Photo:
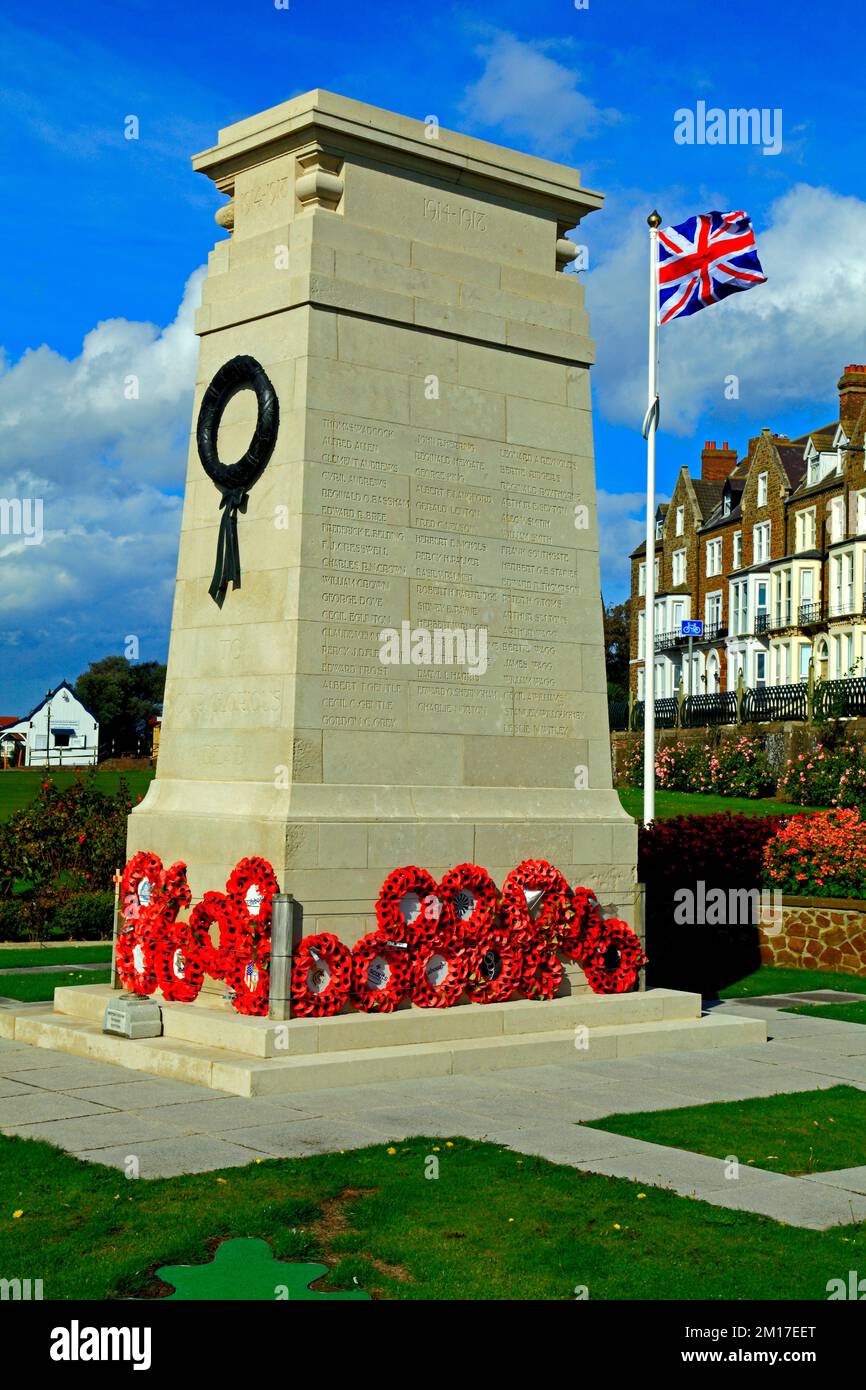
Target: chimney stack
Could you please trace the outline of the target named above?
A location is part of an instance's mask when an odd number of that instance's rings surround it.
[[[724,481],[737,465],[738,457],[736,449],[730,448],[726,440],[721,448],[717,448],[716,441],[706,441],[701,456],[701,479],[705,481]]]
[[[852,436],[854,427],[866,401],[866,365],[851,364],[846,366],[838,383],[840,403],[840,421],[849,440]]]

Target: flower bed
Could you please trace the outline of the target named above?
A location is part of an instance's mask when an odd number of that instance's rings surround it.
[[[714,745],[707,742],[703,744],[681,741],[660,744],[656,752],[655,767],[657,785],[660,789],[756,799],[771,794],[776,784],[764,740],[743,735],[734,741],[726,740]],[[643,785],[643,741],[631,750],[625,761],[622,774],[624,785],[638,787]]]
[[[766,845],[763,853],[764,883],[782,893],[828,898],[845,898],[862,899],[866,894],[866,825],[857,809],[851,808],[804,816],[796,816],[784,823]]]
[[[793,804],[835,807],[850,807],[866,805],[866,744],[846,742],[833,746],[821,742],[811,751],[788,760],[778,783],[779,796]]]

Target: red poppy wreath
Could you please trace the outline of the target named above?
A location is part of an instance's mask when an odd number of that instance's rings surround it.
[[[228,963],[236,951],[239,931],[233,907],[224,894],[208,890],[200,902],[195,905],[189,919],[189,930],[199,952],[204,973],[217,980],[224,979]],[[218,934],[218,944],[214,942],[211,932],[215,928]]]
[[[129,923],[137,920],[142,910],[150,905],[154,890],[158,887],[164,871],[161,859],[154,854],[144,851],[138,851],[126,864],[121,879],[121,908],[124,919]]]
[[[273,897],[279,892],[279,885],[272,866],[268,861],[260,857],[249,857],[241,860],[232,871],[226,885],[226,895],[237,911],[239,922],[246,926],[250,941],[257,941],[268,934],[271,925]]]
[[[520,988],[528,999],[547,1000],[554,998],[562,981],[564,967],[555,950],[542,943],[530,947],[526,952]]]
[[[197,944],[189,923],[177,922],[168,925],[166,932],[152,947],[157,984],[166,1001],[190,1003],[196,999],[202,987],[205,973],[202,953]]]
[[[450,903],[442,899],[438,883],[427,870],[412,866],[406,866],[391,872],[382,884],[376,904],[376,916],[380,934],[386,941],[416,945],[453,931],[454,918]]]
[[[459,940],[474,941],[495,926],[498,908],[498,891],[494,882],[485,869],[473,863],[465,863],[455,867],[446,874],[439,885],[439,896],[450,906],[455,922],[455,933]]]
[[[412,1002],[421,1007],[446,1008],[455,1004],[466,986],[471,956],[451,937],[446,937],[423,944],[416,952],[414,980],[411,991]]]
[[[352,952],[332,933],[321,933],[303,939],[294,954],[292,969],[291,988],[292,1015],[306,1017],[322,1017],[335,1015],[349,998],[352,982]]]
[[[617,919],[610,919],[605,922],[591,955],[581,963],[588,982],[595,992],[605,994],[628,992],[634,988],[639,970],[646,962],[640,941],[627,923]]]
[[[509,873],[503,886],[501,910],[503,927],[516,939],[523,943],[546,941],[550,944],[557,944],[559,935],[566,925],[566,914],[570,901],[570,890],[566,880],[560,871],[544,860],[525,860]]]
[[[262,943],[256,952],[244,951],[237,955],[233,955],[227,960],[225,982],[232,993],[231,998],[232,1007],[240,1014],[250,1016],[266,1016],[269,1005],[270,968],[270,951],[268,943]]]
[[[589,958],[592,954],[604,925],[600,907],[594,893],[584,887],[575,887],[572,892],[570,908],[566,912],[566,925],[560,936],[560,947],[568,959],[579,962]]]
[[[504,931],[495,929],[485,934],[478,943],[473,953],[466,988],[467,997],[473,1002],[484,1003],[502,1002],[510,998],[520,984],[524,967],[524,953],[518,941]]]
[[[352,951],[353,976],[352,991],[354,1002],[364,1012],[392,1012],[401,999],[412,990],[415,963],[409,946],[387,941],[382,932],[371,932],[358,941]]]
[[[122,930],[117,937],[115,948],[115,961],[120,981],[124,989],[129,993],[145,996],[153,992],[158,985],[155,960],[156,952],[155,942],[135,928]]]

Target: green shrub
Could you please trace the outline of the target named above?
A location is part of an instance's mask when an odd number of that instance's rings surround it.
[[[50,924],[49,935],[59,939],[81,941],[110,939],[112,934],[114,897],[111,891],[81,893],[67,900],[58,910]]]
[[[847,807],[866,807],[866,744],[845,742],[832,745],[828,742],[818,743],[811,753],[801,753],[787,762],[779,783],[779,794],[794,804]]]
[[[0,828],[0,900],[8,901],[17,883],[15,896],[29,939],[43,940],[63,905],[77,897],[111,892],[114,871],[125,863],[126,822],[132,805],[126,784],[122,779],[115,794],[107,794],[99,789],[93,772],[62,788],[47,777],[34,801]]]
[[[16,941],[27,940],[29,936],[29,927],[20,903],[14,899],[0,900],[0,941]]]

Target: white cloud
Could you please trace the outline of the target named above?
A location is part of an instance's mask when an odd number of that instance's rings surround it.
[[[0,351],[0,497],[43,499],[43,543],[26,545],[23,537],[0,535],[0,620],[3,643],[26,652],[29,670],[40,672],[40,684],[75,677],[87,659],[122,649],[126,634],[151,634],[160,649],[142,650],[143,660],[162,656],[173,585],[197,353],[193,319],[205,270],[199,269],[188,280],[175,321],[165,327],[119,319],[103,321],[84,337],[81,354],[69,360],[45,345],[27,352],[12,366]],[[127,399],[129,378],[138,379],[138,399]]]
[[[661,330],[661,428],[679,435],[690,434],[708,412],[729,424],[732,435],[738,420],[762,415],[770,428],[785,430],[785,410],[814,405],[822,423],[832,417],[836,382],[844,364],[866,360],[866,320],[862,311],[866,292],[866,201],[801,182],[771,205],[764,226],[756,226],[756,239],[768,282]],[[647,234],[643,215],[635,206],[620,240],[598,259],[587,280],[587,299],[600,354],[594,378],[601,411],[609,421],[640,426],[646,405],[646,330]],[[739,377],[739,400],[725,400],[725,380],[730,374]],[[683,220],[694,207],[671,220]]]
[[[487,128],[498,127],[506,137],[528,140],[537,152],[553,158],[565,154],[577,139],[591,136],[602,126],[618,119],[618,113],[600,107],[579,89],[581,74],[547,55],[544,44],[522,42],[511,34],[500,32],[478,50],[486,63],[480,79],[467,89],[462,109],[467,118]]]

